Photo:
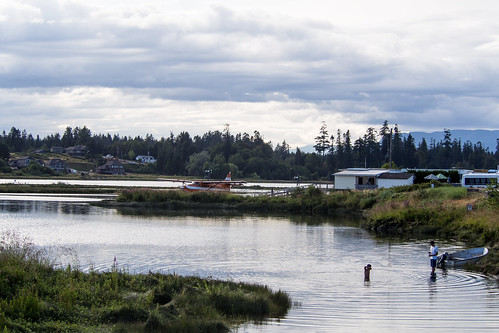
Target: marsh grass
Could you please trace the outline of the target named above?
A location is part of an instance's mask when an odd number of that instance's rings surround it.
[[[85,273],[68,265],[65,269],[56,269],[33,244],[13,233],[3,233],[0,243],[0,328],[5,332],[82,332],[220,332],[227,331],[234,325],[250,320],[259,320],[263,318],[284,316],[292,304],[287,294],[281,291],[275,292],[265,286],[191,277],[183,277],[173,274],[150,273],[146,274],[131,274],[114,268],[107,272],[94,272]]]
[[[371,207],[376,201],[376,194],[372,191],[335,191],[328,194],[312,186],[304,190],[299,188],[286,197],[280,196],[246,196],[230,193],[221,193],[203,192],[191,193],[179,191],[171,191],[147,189],[130,189],[120,191],[116,200],[116,205],[136,208],[147,207],[170,210],[189,209],[235,211],[242,212],[265,213],[277,212],[282,213],[293,213],[313,215],[338,215],[355,213]],[[115,203],[108,201],[96,205],[115,205]]]
[[[379,233],[396,233],[400,235],[407,234],[435,235],[443,237],[450,237],[465,241],[478,246],[490,245],[499,239],[499,224],[497,207],[488,205],[487,197],[482,193],[468,193],[466,189],[459,187],[446,186],[434,188],[423,188],[407,192],[399,192],[388,190],[380,193],[378,202],[369,213],[366,226]],[[470,212],[467,208],[468,204],[473,208]]]

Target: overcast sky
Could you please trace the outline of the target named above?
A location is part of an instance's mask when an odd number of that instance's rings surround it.
[[[354,140],[365,133],[368,127],[380,128],[384,120],[397,125],[401,131],[431,131],[447,129],[499,129],[499,0],[473,0],[340,0],[177,0],[0,0],[0,130],[9,131],[12,126],[43,136],[57,132],[63,133],[66,127],[88,127],[94,133],[164,137],[186,131],[193,135],[223,129],[228,123],[233,134],[258,130],[266,141],[276,144],[285,140],[293,147],[313,144],[323,121],[328,125],[329,134],[350,130]]]

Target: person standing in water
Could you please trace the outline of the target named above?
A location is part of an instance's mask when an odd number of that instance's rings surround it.
[[[430,243],[429,258],[430,256],[430,264],[432,268],[431,276],[434,277],[435,275],[435,271],[437,260],[438,250],[438,246],[436,246],[435,242],[432,240]]]
[[[370,281],[370,272],[372,268],[371,264],[367,264],[364,268],[364,272],[365,276],[364,277],[364,281]]]

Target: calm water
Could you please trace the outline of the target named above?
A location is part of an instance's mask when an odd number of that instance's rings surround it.
[[[184,183],[181,181],[163,181],[155,180],[151,181],[135,180],[98,180],[94,179],[90,180],[66,179],[15,179],[0,179],[0,184],[22,184],[43,185],[56,184],[61,183],[71,185],[98,186],[129,187],[165,188],[179,188]],[[298,186],[306,187],[313,184],[309,183],[281,182],[272,183],[274,182],[248,182],[244,187],[235,189],[235,191],[240,191],[253,186],[259,186],[263,188],[290,188]],[[328,187],[324,184],[315,184],[315,186]]]
[[[377,239],[348,221],[296,221],[286,218],[245,216],[241,217],[212,217],[172,216],[150,217],[124,216],[113,210],[103,209],[68,201],[64,198],[40,201],[3,197],[0,201],[0,231],[13,230],[47,249],[61,265],[78,264],[84,270],[94,267],[99,270],[109,270],[115,256],[120,267],[135,272],[159,271],[265,284],[276,290],[282,289],[288,292],[296,303],[284,319],[264,325],[246,325],[239,328],[238,332],[388,332],[410,331],[457,332],[499,331],[499,286],[496,280],[462,270],[437,271],[437,278],[434,282],[429,279],[428,241],[400,242]],[[363,266],[369,263],[373,265],[370,283],[363,280]],[[437,242],[442,252],[460,248],[455,244]]]

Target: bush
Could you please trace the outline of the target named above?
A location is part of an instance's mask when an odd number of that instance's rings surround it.
[[[101,317],[101,321],[106,322],[114,323],[123,322],[127,323],[138,322],[144,322],[148,319],[149,313],[148,309],[143,308],[132,303],[130,304],[123,304],[113,307],[104,310]]]

